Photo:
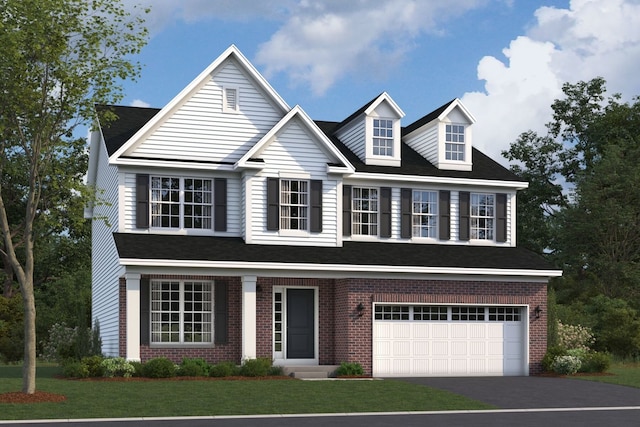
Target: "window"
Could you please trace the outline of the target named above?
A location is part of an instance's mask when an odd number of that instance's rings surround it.
[[[438,193],[434,191],[421,191],[413,190],[413,197],[412,220],[412,237],[422,237],[437,238],[437,218],[438,213],[437,208],[437,203]]]
[[[494,229],[495,195],[491,194],[472,193],[470,197],[471,214],[470,217],[470,225],[471,239],[490,240],[494,240]]]
[[[376,320],[409,320],[409,306],[381,305],[375,305],[375,312],[374,316]]]
[[[475,307],[451,307],[451,321],[485,321],[485,307]]]
[[[392,120],[380,119],[373,119],[373,155],[386,156],[393,156],[393,124]]]
[[[161,228],[212,229],[213,202],[213,193],[212,180],[208,179],[182,178],[152,176],[151,181],[151,226]]]
[[[284,179],[280,179],[280,229],[299,230],[308,230],[308,225],[309,186],[309,181],[304,180]]]
[[[518,322],[522,320],[522,307],[508,306],[471,306],[417,305],[413,306],[403,305],[376,305],[374,312],[374,320],[399,320],[427,321],[482,322]]]
[[[445,125],[445,160],[464,161],[465,159],[465,129],[464,125]]]
[[[361,235],[368,235],[377,236],[378,232],[378,188],[373,188],[352,187],[352,234]]]
[[[213,286],[211,282],[188,281],[151,281],[151,343],[173,343],[178,344],[201,343],[213,343]]]
[[[438,320],[445,321],[448,319],[448,310],[446,306],[414,306],[413,309],[413,320],[429,320],[434,321]]]
[[[238,88],[234,87],[225,87],[223,90],[223,112],[239,112],[239,92]]]

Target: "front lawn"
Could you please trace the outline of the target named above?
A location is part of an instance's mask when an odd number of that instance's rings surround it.
[[[606,372],[613,375],[582,375],[575,377],[577,378],[586,380],[603,382],[640,388],[640,363],[616,363]]]
[[[6,420],[29,419],[151,417],[313,413],[413,411],[462,410],[492,409],[492,406],[444,391],[393,380],[310,381],[292,380],[205,380],[180,381],[170,380],[136,381],[103,381],[58,379],[54,377],[60,370],[55,367],[38,367],[37,390],[65,395],[68,400],[58,403],[17,404],[0,403],[0,419]],[[21,366],[0,366],[0,393],[20,391],[21,387]]]

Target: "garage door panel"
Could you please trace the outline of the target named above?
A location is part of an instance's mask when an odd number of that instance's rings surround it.
[[[468,336],[468,325],[459,323],[455,323],[457,324],[449,324],[450,330],[450,338],[455,339],[466,339]]]
[[[436,341],[432,342],[432,354],[435,356],[448,356],[449,354],[449,342],[447,341]]]
[[[483,341],[473,341],[469,343],[469,354],[472,356],[485,356],[487,353],[487,343]]]
[[[435,339],[448,339],[449,337],[449,326],[445,323],[442,324],[438,323],[436,324],[431,324],[431,336]]]
[[[392,356],[397,358],[398,357],[407,357],[411,356],[411,343],[408,339],[407,341],[393,341],[392,347],[393,349]]]
[[[423,356],[428,356],[429,354],[429,342],[427,341],[413,341],[412,349],[412,353],[413,355],[418,357]]]
[[[486,339],[487,337],[487,325],[485,324],[476,323],[474,324],[469,324],[468,327],[468,337],[474,339]]]

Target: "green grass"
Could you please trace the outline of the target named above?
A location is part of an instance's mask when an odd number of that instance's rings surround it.
[[[597,375],[591,376],[585,375],[577,376],[576,378],[593,381],[595,381],[640,388],[640,364],[636,363],[615,363],[607,372],[614,375]]]
[[[35,419],[126,417],[151,417],[272,414],[358,412],[463,410],[490,409],[494,407],[452,393],[394,380],[352,381],[255,380],[251,381],[183,381],[111,382],[66,380],[53,378],[60,370],[55,367],[38,367],[37,390],[66,395],[67,400],[60,403],[14,404],[0,404],[0,420]],[[21,390],[21,368],[17,366],[0,366],[0,393]]]

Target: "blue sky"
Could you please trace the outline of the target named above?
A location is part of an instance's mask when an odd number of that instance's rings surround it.
[[[152,9],[146,20],[152,36],[138,59],[144,66],[140,80],[125,83],[124,105],[162,107],[231,44],[235,44],[291,106],[298,104],[314,119],[340,121],[381,92],[387,91],[406,114],[402,124],[408,124],[454,98],[460,98],[477,120],[474,130],[474,145],[495,158],[522,132],[531,129],[542,132],[551,112],[550,103],[561,94],[561,84],[603,76],[611,93],[620,92],[628,100],[640,93],[640,0],[494,0],[328,0],[324,1],[302,0],[124,0],[127,5],[150,5]]]

